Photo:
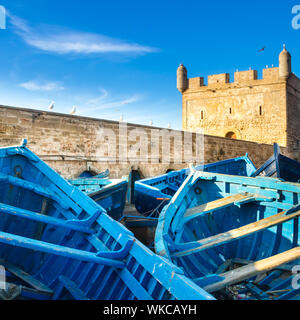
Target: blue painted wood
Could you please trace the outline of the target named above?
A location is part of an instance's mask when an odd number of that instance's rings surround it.
[[[190,169],[182,169],[184,170],[170,172],[160,176],[140,180],[135,183],[134,196],[135,194],[135,205],[137,210],[144,215],[147,216],[155,211],[157,216],[177,191],[190,173]],[[196,167],[197,170],[212,172],[245,176],[249,176],[257,170],[247,154],[246,156],[225,160]]]
[[[7,204],[0,203],[0,212],[3,214],[8,214],[30,220],[41,222],[55,226],[66,228],[79,231],[86,233],[94,233],[93,229],[90,228],[86,226],[85,225],[84,221],[69,220],[65,220],[47,216],[38,213],[23,209],[18,208],[14,206],[7,205]]]
[[[27,148],[25,144],[21,146],[0,148],[0,209],[0,259],[10,265],[15,274],[10,277],[17,285],[26,278],[28,287],[21,287],[21,296],[28,299],[126,299],[196,299],[213,300],[214,298],[185,276],[180,268],[155,254],[138,241],[129,230],[106,214],[106,210],[89,197],[61,177]],[[50,288],[46,294],[44,288]]]
[[[15,235],[10,233],[0,232],[0,242],[12,246],[16,246],[20,248],[25,248],[38,251],[79,260],[82,261],[87,261],[97,263],[102,265],[106,265],[113,266],[119,268],[123,268],[124,264],[123,262],[101,257],[101,253],[93,253],[81,250],[71,248],[64,246],[52,244],[42,241],[35,240],[28,238]],[[109,255],[110,251],[106,254]]]
[[[126,195],[128,184],[127,180],[123,179],[122,180],[116,179],[105,179],[94,177],[93,178],[75,179],[68,181],[79,189],[86,194],[98,204],[105,209],[108,215],[117,220],[121,218],[122,216],[126,201]]]
[[[18,278],[25,282],[33,288],[37,290],[39,292],[44,294],[51,295],[53,292],[50,288],[46,286],[42,283],[16,266],[4,261],[0,260],[0,265],[4,267],[6,271],[6,273],[9,272]]]
[[[66,288],[74,299],[77,300],[91,300],[86,297],[86,296],[83,291],[78,288],[75,282],[71,281],[71,280],[64,276],[60,276],[59,279],[62,285],[62,288]],[[55,296],[54,298],[56,298]]]
[[[131,204],[134,204],[134,190],[135,182],[142,179],[142,173],[137,170],[131,170],[131,171],[128,178],[128,187],[127,198],[127,202]]]
[[[106,170],[100,173],[95,175],[96,174],[94,174],[90,171],[88,171],[88,170],[81,173],[78,178],[100,178],[100,179],[109,177],[110,172],[109,169],[106,169]]]
[[[165,257],[184,270],[185,274],[192,279],[199,285],[206,286],[219,281],[217,275],[224,274],[228,270],[233,269],[230,274],[235,275],[234,269],[252,260],[256,262],[299,247],[300,231],[299,224],[300,206],[300,184],[296,183],[284,182],[279,179],[267,177],[245,177],[204,172],[193,170],[160,215],[155,237],[155,249],[157,253]],[[284,270],[279,273],[275,271],[281,266],[276,266],[273,271],[269,271],[272,277],[267,274],[257,284],[250,278],[242,281],[239,285],[244,291],[238,297],[233,294],[236,290],[223,290],[222,295],[227,294],[228,298],[249,299],[299,299],[300,292],[289,289],[290,283],[284,279],[292,275],[292,267],[300,263],[300,259],[295,255],[295,259],[286,264]],[[271,293],[280,289],[285,290],[279,294]],[[215,292],[215,297],[219,297],[220,292]]]
[[[281,154],[279,146],[275,142],[274,147],[274,154],[258,169],[251,175],[252,177],[261,176],[275,177],[291,182],[300,182],[300,163],[288,157]]]
[[[146,217],[148,218],[143,217],[131,216],[128,216],[124,217],[126,227],[131,228],[147,227],[152,228],[157,226],[158,219],[156,218],[152,218]]]

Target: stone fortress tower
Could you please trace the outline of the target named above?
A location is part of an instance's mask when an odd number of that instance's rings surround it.
[[[177,88],[182,94],[182,106],[183,130],[192,131],[203,130],[203,134],[270,144],[275,142],[284,147],[288,147],[289,152],[299,159],[300,153],[300,79],[292,71],[291,54],[284,48],[279,57],[279,67],[264,68],[262,79],[258,79],[256,70],[251,70],[234,73],[234,81],[230,82],[228,73],[208,76],[207,84],[204,84],[204,77],[187,78],[187,69],[181,64],[177,71]]]

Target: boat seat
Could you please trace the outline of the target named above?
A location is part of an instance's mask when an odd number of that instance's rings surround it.
[[[212,212],[233,205],[240,205],[256,201],[271,201],[275,199],[257,194],[245,193],[239,193],[230,196],[213,201],[191,208],[187,210],[184,216],[184,221],[185,223],[206,213]]]
[[[293,261],[300,259],[300,247],[296,247],[281,253],[262,260],[257,261],[248,265],[217,275],[220,280],[203,287],[203,289],[210,293],[217,291],[226,287],[232,285],[236,284],[251,278],[265,272],[275,269],[280,266]]]
[[[296,218],[300,216],[300,210],[290,214],[287,214],[287,211],[283,211],[279,213],[260,220],[243,226],[239,228],[235,229],[222,233],[197,241],[184,243],[185,244],[175,244],[176,248],[183,251],[173,253],[172,256],[177,258],[189,255],[218,246],[223,245],[235,240],[245,237],[249,235],[277,225],[288,221]]]

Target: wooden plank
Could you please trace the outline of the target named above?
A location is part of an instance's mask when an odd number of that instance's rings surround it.
[[[46,197],[55,201],[59,203],[64,209],[68,209],[68,208],[65,203],[61,201],[59,197],[53,192],[50,190],[46,189],[40,185],[35,183],[12,176],[2,173],[0,173],[0,181],[5,181],[10,184],[19,187],[29,190],[31,190],[36,193],[44,197]]]
[[[63,257],[68,258],[89,262],[97,263],[101,265],[106,265],[118,268],[124,268],[125,266],[124,262],[117,260],[110,259],[106,258],[98,257],[96,253],[63,246],[33,239],[20,236],[13,234],[2,232],[0,230],[0,243],[7,244],[11,246],[15,246],[52,254]]]
[[[53,185],[46,188],[39,184],[26,180],[20,179],[20,178],[9,175],[2,173],[0,173],[0,181],[7,181],[7,183],[29,190],[30,190],[44,197],[46,197],[53,200],[59,204],[62,208],[66,210],[70,208],[74,210],[78,215],[82,212],[82,208],[80,207],[62,192],[58,195],[55,190],[51,190],[53,189]]]
[[[120,272],[118,273],[120,277],[124,282],[128,288],[134,295],[137,299],[142,300],[153,300],[152,296],[149,293],[146,289],[144,289],[140,282],[125,268]],[[151,283],[156,284],[157,284],[157,280],[153,277],[154,278],[150,279]]]
[[[211,284],[203,288],[205,290],[211,293],[219,290],[227,286],[236,284],[253,277],[261,273],[269,271],[283,264],[291,262],[300,258],[300,247],[297,247],[265,259],[257,261],[253,263],[219,275],[224,278],[222,281]]]
[[[255,194],[247,193],[239,193],[226,197],[207,203],[191,208],[187,210],[184,216],[186,222],[191,219],[193,219],[203,214],[227,207],[234,204],[251,202],[252,201],[258,201],[269,200],[270,198],[263,196]]]
[[[300,211],[287,215],[285,211],[280,212],[280,213],[244,226],[239,228],[235,229],[206,238],[195,242],[196,247],[174,253],[172,256],[177,258],[189,255],[218,246],[223,245],[232,241],[245,237],[249,235],[277,225],[288,221],[300,216]],[[190,248],[192,243],[186,243]]]
[[[35,212],[9,205],[8,204],[0,203],[0,212],[3,214],[7,214],[34,221],[52,225],[68,229],[82,232],[87,233],[92,233],[95,231],[85,225],[84,220],[65,220],[45,215]]]
[[[72,281],[68,278],[64,276],[59,276],[59,280],[62,284],[69,292],[72,296],[74,298],[77,300],[89,300],[88,298],[82,290],[77,287],[76,283]]]
[[[202,213],[206,212],[210,212],[217,209],[230,205],[237,201],[244,199],[245,199],[250,196],[249,195],[241,194],[237,194],[219,199],[188,209],[185,214],[184,217],[189,217],[200,212]]]
[[[6,270],[7,270],[12,274],[18,278],[22,280],[38,291],[43,293],[52,294],[53,292],[50,288],[45,285],[18,267],[12,264],[2,260],[0,260],[0,264],[4,266]]]
[[[216,272],[216,274],[220,274],[225,272],[226,270],[227,269],[228,269],[232,262],[232,260],[230,259],[228,260],[227,260],[221,265],[219,267]]]

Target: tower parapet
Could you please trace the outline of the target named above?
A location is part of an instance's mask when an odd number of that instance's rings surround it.
[[[263,79],[266,80],[274,81],[278,81],[279,75],[279,68],[277,67],[271,67],[273,68],[269,68],[263,69]]]
[[[230,77],[228,73],[222,73],[224,74],[210,75],[208,77],[208,85],[223,84],[229,83],[230,81]]]
[[[257,71],[255,70],[246,70],[248,71],[244,71],[236,72],[234,74],[234,81],[238,83],[241,83],[250,81],[257,80]]]
[[[194,78],[189,78],[188,81],[188,88],[192,88],[190,89],[197,88],[203,86],[204,86],[204,78],[202,77],[196,77]]]
[[[290,77],[292,73],[291,55],[284,46],[283,50],[279,56],[279,67],[267,67],[262,70],[262,78],[258,80],[258,71],[254,70],[238,71],[234,73],[234,81],[230,81],[230,75],[227,73],[208,75],[207,80],[207,84],[203,83],[205,82],[204,77],[187,78],[187,69],[181,64],[177,70],[177,88],[182,94],[186,94],[190,88],[193,92],[198,89],[202,90],[219,88],[222,87],[227,88],[238,85],[239,86],[243,86],[247,85],[251,86],[256,84],[259,85],[264,84],[268,82],[281,81],[287,81]]]

